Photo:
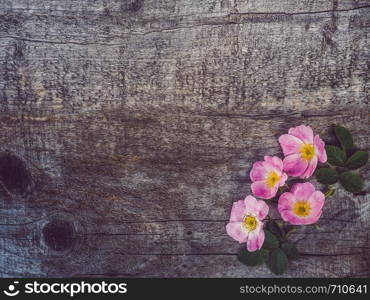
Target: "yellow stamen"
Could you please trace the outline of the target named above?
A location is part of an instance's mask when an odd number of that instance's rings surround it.
[[[243,220],[242,224],[245,229],[250,232],[251,231],[255,230],[257,226],[257,220],[254,216],[250,215],[246,215]]]
[[[300,217],[304,217],[310,214],[311,208],[310,204],[306,201],[297,201],[294,205],[292,210],[294,214],[295,214]]]
[[[270,172],[269,172],[267,176],[265,181],[267,186],[270,188],[273,188],[280,180],[280,176],[278,176],[276,172],[272,171]]]
[[[301,158],[307,161],[309,161],[313,158],[315,153],[314,146],[311,144],[303,144],[300,148],[300,150]]]

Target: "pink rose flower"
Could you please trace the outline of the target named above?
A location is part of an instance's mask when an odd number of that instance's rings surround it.
[[[247,196],[244,200],[240,200],[233,203],[232,209],[229,222],[226,227],[226,230],[229,236],[241,243],[247,243],[247,249],[251,252],[261,248],[264,242],[265,236],[263,229],[263,224],[262,220],[268,215],[269,208],[265,202],[261,200],[257,201],[253,196]]]
[[[285,134],[279,137],[279,142],[282,148],[285,157],[283,161],[284,167],[284,171],[290,176],[298,176],[301,178],[307,178],[311,176],[315,170],[319,160],[322,164],[327,161],[327,157],[325,149],[325,144],[318,135],[314,136],[311,127],[303,125],[289,129],[288,134]]]
[[[316,222],[320,217],[322,213],[322,208],[324,204],[325,198],[324,194],[320,191],[316,191],[314,187],[311,183],[298,183],[293,185],[290,192],[286,192],[281,195],[278,202],[278,209],[281,215],[283,220],[295,225],[303,225],[312,224]]]
[[[259,161],[254,163],[252,169],[250,173],[250,177],[253,183],[252,183],[251,187],[253,194],[260,198],[267,199],[273,198],[276,194],[280,186],[284,185],[288,177],[286,173],[283,172],[283,163],[281,159],[275,156],[273,157],[265,156],[263,161]]]

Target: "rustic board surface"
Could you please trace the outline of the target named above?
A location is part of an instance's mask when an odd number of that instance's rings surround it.
[[[282,154],[276,139],[291,127],[303,124],[309,125],[326,140],[330,140],[328,129],[331,124],[343,124],[352,131],[358,146],[369,150],[370,0],[293,0],[279,1],[257,0],[54,0],[0,0],[0,276],[37,276],[218,277],[271,277],[271,272],[266,267],[248,268],[238,262],[235,254],[240,246],[226,234],[225,229],[232,203],[250,192],[249,171],[253,162],[267,155]],[[370,194],[355,197],[340,189],[325,205],[320,230],[308,225],[291,236],[304,255],[290,265],[286,277],[355,277],[370,276]],[[366,179],[368,192],[369,166],[360,172]]]

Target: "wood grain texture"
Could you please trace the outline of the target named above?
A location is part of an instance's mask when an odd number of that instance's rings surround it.
[[[281,154],[276,138],[292,127],[303,123],[311,126],[329,142],[331,138],[328,128],[333,124],[342,124],[351,130],[359,147],[369,150],[369,68],[370,0],[299,0],[279,1],[257,0],[107,0],[87,1],[0,0],[0,277],[21,276],[234,277],[272,277],[267,267],[247,268],[238,262],[235,254],[240,246],[226,235],[225,229],[232,203],[250,192],[249,171],[253,162],[266,155]],[[307,225],[292,236],[303,256],[289,266],[286,277],[370,277],[370,203],[368,194],[356,197],[339,189],[335,196],[327,200],[319,230]],[[369,167],[360,171],[366,179],[368,192]]]

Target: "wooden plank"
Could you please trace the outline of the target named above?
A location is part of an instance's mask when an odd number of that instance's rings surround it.
[[[267,267],[247,268],[238,263],[235,254],[240,246],[226,235],[225,228],[232,202],[250,193],[248,173],[253,162],[267,155],[281,154],[276,138],[292,127],[303,123],[312,126],[326,141],[331,139],[328,129],[331,124],[343,124],[352,131],[358,146],[369,150],[369,1],[193,1],[93,1],[59,1],[18,0],[0,2],[0,177],[0,276],[71,276],[260,277],[272,276]],[[338,191],[335,197],[327,199],[319,230],[312,227],[303,228],[293,235],[303,256],[291,265],[286,277],[354,277],[369,276],[370,254],[369,194],[354,197],[345,191]],[[369,167],[360,171],[369,182]],[[278,218],[276,211],[271,216]]]

